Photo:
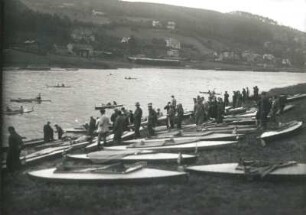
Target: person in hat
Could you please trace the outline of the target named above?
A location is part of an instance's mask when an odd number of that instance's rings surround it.
[[[98,134],[97,145],[99,149],[102,149],[101,142],[100,144],[102,137],[103,139],[103,143],[105,146],[106,142],[106,137],[109,131],[110,122],[109,118],[105,115],[105,109],[100,109],[100,112],[101,116],[96,122],[96,127],[98,127],[98,131],[97,129]]]
[[[173,94],[171,97],[172,98],[171,103],[171,104],[174,108],[175,111],[176,108],[176,104],[177,102]]]
[[[8,129],[8,130],[10,134],[9,139],[8,138],[9,146],[6,161],[7,169],[11,172],[13,172],[21,167],[20,157],[20,153],[23,146],[23,144],[22,137],[16,132],[14,127],[10,126]]]
[[[43,129],[44,135],[44,141],[46,142],[50,142],[54,140],[54,131],[50,125],[51,123],[48,121],[46,125],[45,124]]]
[[[62,136],[64,132],[63,130],[59,125],[55,124],[54,127],[55,125],[56,131],[58,134],[58,138],[59,140],[62,139]]]
[[[154,135],[154,133],[155,133],[153,128],[156,126],[157,120],[157,115],[156,111],[152,108],[152,103],[149,103],[148,106],[148,113],[149,111],[148,120],[148,127],[149,137]]]
[[[136,102],[135,107],[136,105],[136,109],[134,113],[133,119],[135,130],[135,138],[139,138],[140,136],[140,130],[142,115],[142,108],[141,110],[139,102]]]
[[[184,115],[184,111],[183,107],[181,103],[180,102],[177,106],[177,128],[180,129],[181,129],[181,125],[183,120]]]
[[[115,145],[120,145],[121,143],[122,134],[123,134],[125,128],[126,120],[126,119],[123,115],[121,111],[119,109],[118,114],[118,115],[115,121],[113,128],[114,136],[113,141]]]
[[[93,116],[90,117],[88,132],[89,136],[93,136],[94,132],[96,128],[96,118],[95,120]]]

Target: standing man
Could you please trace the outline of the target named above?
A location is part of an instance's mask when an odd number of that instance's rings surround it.
[[[96,128],[96,121],[92,115],[90,118],[88,132],[89,136],[91,136],[92,137]]]
[[[136,109],[134,113],[134,118],[133,122],[134,120],[135,132],[135,138],[140,138],[140,130],[142,115],[142,108],[141,110],[139,102],[136,102],[135,107],[136,105]]]
[[[164,110],[166,110],[167,117],[166,122],[167,129],[168,129],[170,125],[168,124],[170,124],[169,121],[169,114],[171,103],[172,102],[168,102],[166,106],[165,105]]]
[[[7,167],[10,172],[14,172],[14,171],[19,169],[21,165],[20,158],[20,153],[23,146],[23,142],[21,136],[16,132],[14,127],[10,126],[8,129],[8,130],[10,134],[8,141],[9,141],[9,147],[6,162]]]
[[[153,129],[156,125],[157,120],[157,116],[156,112],[152,107],[152,103],[149,103],[148,106],[148,110],[149,114],[148,119],[148,127],[149,137],[154,135],[154,129]]]
[[[55,124],[56,131],[58,134],[58,140],[62,139],[62,136],[64,132],[63,130],[59,125]]]
[[[256,116],[260,123],[260,128],[261,126],[262,130],[266,130],[267,126],[267,117],[270,111],[271,107],[271,105],[269,99],[267,97],[265,92],[262,92],[261,97],[258,103],[258,110]]]
[[[99,149],[103,149],[103,145],[101,148],[101,142],[100,144],[102,137],[103,139],[103,144],[106,145],[106,137],[109,131],[110,122],[109,118],[105,115],[105,109],[100,109],[101,117],[97,120],[96,125],[98,128],[97,133],[98,131],[98,136],[97,145]]]
[[[117,145],[121,144],[121,141],[122,135],[124,131],[125,127],[126,119],[122,114],[120,110],[118,111],[118,115],[116,119],[113,127],[114,137],[113,141],[115,145]]]
[[[181,129],[181,125],[183,120],[184,115],[184,111],[181,103],[180,102],[177,106],[177,128],[180,129]]]
[[[229,95],[227,91],[225,91],[224,96],[224,102],[225,106],[228,106],[229,104]]]
[[[171,129],[174,128],[175,118],[175,109],[171,104],[170,108],[168,118],[169,116],[170,127]]]
[[[174,96],[175,95],[170,96],[172,97],[171,105],[175,108],[174,109],[176,108],[176,104],[177,102]]]
[[[45,124],[43,129],[44,135],[44,141],[46,142],[50,142],[54,140],[54,131],[50,125],[51,124],[49,120],[46,125]]]

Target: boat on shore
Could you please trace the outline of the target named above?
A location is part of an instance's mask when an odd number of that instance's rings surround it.
[[[136,184],[141,183],[172,182],[181,182],[187,180],[187,173],[183,172],[164,170],[149,168],[144,167],[142,164],[137,164],[137,163],[131,166],[120,165],[114,164],[93,166],[95,165],[89,165],[81,167],[76,166],[59,168],[54,168],[39,170],[28,172],[29,176],[34,179],[52,182],[71,183],[88,183],[111,184],[115,184],[132,183]]]
[[[190,166],[186,168],[186,172],[195,173],[209,175],[225,176],[238,177],[257,179],[265,180],[278,179],[278,180],[283,179],[300,179],[305,180],[306,176],[306,164],[302,163],[292,162],[285,162],[287,163],[274,164],[266,165],[262,167],[256,167],[253,169],[247,166],[243,166],[238,163],[230,163],[214,164],[204,165]]]
[[[265,144],[266,141],[270,141],[279,138],[289,135],[294,132],[298,130],[302,127],[303,123],[302,121],[297,121],[295,120],[290,122],[282,124],[277,128],[273,130],[267,131],[263,133],[260,135],[260,139],[261,139],[263,144]]]
[[[306,93],[302,94],[296,94],[292,96],[288,96],[286,100],[287,102],[291,102],[305,98],[306,98]]]
[[[219,148],[222,148],[234,145],[238,142],[236,141],[200,141],[196,142],[182,144],[172,145],[155,146],[145,147],[139,147],[136,149],[143,150],[147,150],[160,151],[158,152],[165,151],[194,151],[207,150]],[[131,146],[113,146],[109,147],[105,147],[105,150],[126,150],[131,148]]]
[[[198,157],[195,155],[184,154],[176,153],[156,153],[152,151],[145,150],[141,151],[137,150],[128,150],[124,151],[99,151],[87,154],[67,154],[67,158],[75,159],[78,160],[89,161],[93,163],[107,163],[113,161],[120,161],[124,163],[129,163],[143,161],[151,163],[169,162],[188,163],[194,162]]]

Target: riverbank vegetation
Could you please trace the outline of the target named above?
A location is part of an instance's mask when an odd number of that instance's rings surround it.
[[[279,25],[274,21],[267,18],[241,12],[225,13],[166,5],[124,2],[115,0],[64,1],[59,0],[42,2],[31,0],[5,0],[4,20],[4,48],[8,50],[17,50],[24,54],[24,59],[29,52],[49,62],[51,67],[55,66],[50,57],[51,55],[62,56],[57,63],[63,66],[70,64],[69,57],[74,56],[76,61],[83,58],[84,65],[78,64],[82,68],[90,66],[84,62],[89,61],[97,62],[94,67],[104,68],[109,67],[116,67],[116,62],[127,62],[126,67],[135,66],[127,61],[127,56],[132,56],[156,58],[179,59],[182,63],[181,67],[187,67],[204,69],[261,70],[275,71],[294,70],[305,71],[305,54],[306,34],[291,28]],[[17,56],[11,55],[5,57],[5,66],[28,66],[25,60],[10,60]],[[30,64],[41,65],[39,61],[35,61]],[[106,67],[102,61],[108,62]]]

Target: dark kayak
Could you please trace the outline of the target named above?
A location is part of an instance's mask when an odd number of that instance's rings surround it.
[[[29,99],[23,99],[19,98],[17,99],[10,99],[11,102],[27,103],[38,102],[36,103],[47,102],[51,102],[51,100],[44,100],[35,98]]]

